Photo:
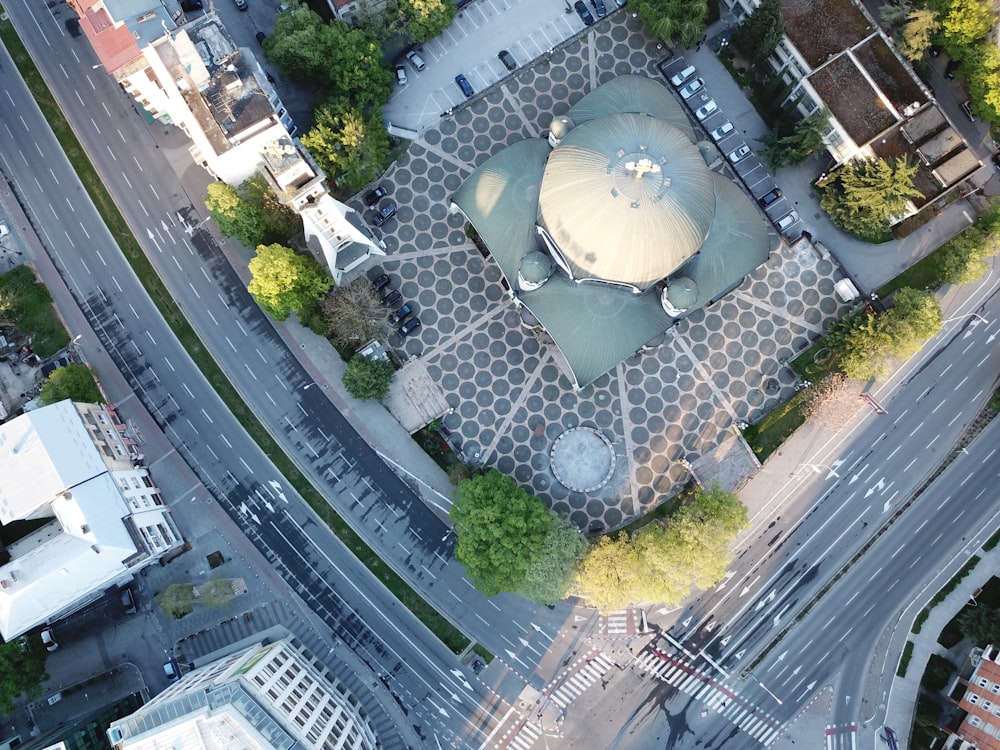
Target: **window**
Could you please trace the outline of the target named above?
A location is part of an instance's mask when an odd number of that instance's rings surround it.
[[[990,692],[993,694],[1000,694],[1000,683],[993,683],[990,688]]]
[[[981,726],[982,722],[977,716],[973,715],[969,715],[968,720],[971,727],[977,728]]]
[[[977,686],[984,688],[988,687],[991,681],[984,677],[980,677],[977,681]]]
[[[979,695],[975,693],[969,693],[967,696],[967,701],[972,705],[978,705],[979,701]]]
[[[993,707],[994,704],[991,701],[987,700],[983,700],[982,703],[982,709],[986,711],[990,711]]]

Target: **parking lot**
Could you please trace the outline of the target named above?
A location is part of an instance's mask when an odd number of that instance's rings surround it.
[[[669,54],[643,33],[637,18],[618,12],[426,129],[383,180],[399,211],[383,228],[390,253],[369,274],[388,273],[391,285],[414,309],[423,325],[401,344],[410,357],[420,356],[453,411],[442,420],[468,461],[496,467],[587,529],[595,522],[610,530],[651,509],[689,477],[685,462],[695,462],[714,451],[738,457],[734,428],[736,421],[754,421],[792,393],[796,378],[782,363],[822,334],[825,321],[842,311],[832,286],[841,276],[835,265],[810,251],[782,246],[733,293],[682,321],[656,350],[636,354],[590,385],[577,392],[558,365],[560,355],[544,332],[525,324],[501,282],[498,267],[469,241],[462,216],[448,212],[451,196],[466,177],[487,158],[508,143],[541,135],[551,120],[597,84],[638,70],[670,86],[658,68]],[[596,427],[614,447],[616,463],[612,479],[598,491],[587,494],[572,492],[557,482],[549,467],[549,452],[557,436],[576,426]],[[705,87],[724,111],[709,125],[729,119],[736,124],[732,147],[763,133],[763,123],[716,60]],[[757,196],[769,191],[763,167],[743,165]]]

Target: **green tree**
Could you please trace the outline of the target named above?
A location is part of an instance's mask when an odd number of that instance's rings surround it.
[[[462,481],[455,490],[455,500],[449,514],[455,523],[456,539],[455,555],[477,588],[489,596],[519,590],[527,580],[530,569],[543,553],[545,544],[556,521],[540,499],[528,494],[511,479],[494,469],[485,474]]]
[[[708,9],[707,0],[639,0],[638,12],[644,26],[649,34],[665,42],[670,42],[675,36],[685,48],[695,46],[704,33],[707,25]]]
[[[322,314],[327,328],[329,338],[340,348],[357,347],[372,339],[379,339],[387,337],[392,329],[389,323],[389,311],[372,289],[371,284],[364,278],[357,278],[346,284],[334,287],[321,303]]]
[[[384,43],[397,33],[404,23],[404,19],[397,0],[387,0],[383,3],[379,0],[360,0],[354,16],[354,23],[368,35],[379,42]]]
[[[39,402],[45,405],[52,404],[67,399],[77,402],[88,403],[104,403],[104,399],[101,394],[97,384],[95,371],[91,367],[81,364],[72,363],[55,370],[47,377],[42,386],[39,396]]]
[[[843,322],[844,326],[830,332],[835,334],[828,338],[831,348],[839,353],[838,367],[849,378],[866,381],[881,376],[885,371],[895,352],[891,329],[886,318],[872,313],[864,312]]]
[[[326,270],[311,257],[299,254],[287,247],[277,244],[257,246],[257,256],[249,262],[249,269],[253,277],[248,286],[248,290],[263,310],[276,320],[283,321],[293,312],[298,313],[308,308],[315,307],[329,290],[333,282]]]
[[[328,47],[327,26],[321,17],[304,5],[296,4],[287,11],[275,16],[274,32],[264,40],[263,47],[266,58],[278,66],[284,75],[295,80],[311,81],[323,84],[328,80],[327,65]]]
[[[995,609],[982,605],[974,607],[965,607],[958,616],[957,623],[963,635],[970,639],[978,645],[983,645],[1000,642],[1000,614]]]
[[[943,318],[938,300],[932,292],[902,287],[893,297],[893,308],[887,313],[895,324],[896,334],[895,339],[897,356],[910,356],[921,348],[924,342],[940,332]]]
[[[821,206],[830,216],[833,221],[846,230],[862,236],[879,236],[887,231],[893,218],[902,218],[910,199],[923,195],[912,185],[918,167],[904,159],[878,159],[853,162],[844,166],[836,173],[834,181],[828,184],[821,200]]]
[[[825,108],[809,116],[797,121],[789,135],[780,135],[772,132],[758,141],[765,145],[761,153],[773,171],[785,166],[799,166],[815,151],[822,148],[824,144],[824,138],[829,128],[829,113]]]
[[[45,669],[47,653],[38,634],[34,633],[0,644],[0,713],[7,715],[13,710],[15,700],[23,694],[32,699],[36,699],[42,695],[42,684],[49,676]]]
[[[524,597],[542,604],[550,605],[564,598],[570,590],[573,584],[578,564],[588,546],[586,540],[577,527],[566,516],[556,516],[553,524],[543,543],[541,551],[533,560],[518,591]]]
[[[785,32],[785,27],[781,9],[781,0],[762,0],[761,4],[738,26],[732,37],[732,44],[756,66],[766,61],[781,40]]]
[[[223,182],[213,182],[208,185],[205,203],[213,220],[218,224],[221,234],[226,237],[234,237],[246,247],[254,247],[262,241],[260,228],[262,220],[262,211],[260,207],[243,200],[236,189]]]
[[[967,51],[986,36],[995,22],[992,3],[985,0],[950,0],[941,22],[943,46],[949,57],[959,60],[964,59]]]
[[[389,139],[387,130],[381,118],[375,116],[364,118],[357,113],[336,111],[329,105],[322,105],[316,110],[314,127],[301,137],[302,142],[331,179],[352,193],[356,192],[381,173],[389,152]]]
[[[348,362],[343,378],[344,385],[348,392],[356,398],[364,400],[372,399],[381,401],[387,397],[395,370],[394,366],[386,359],[374,358],[359,354],[355,354]]]
[[[996,255],[1000,249],[1000,238],[990,216],[984,216],[977,224],[968,228],[950,241],[939,251],[940,267],[940,275],[942,283],[957,284],[973,282],[983,277],[987,270],[986,260]]]
[[[941,26],[937,13],[933,10],[928,8],[919,8],[909,13],[906,17],[906,22],[902,30],[902,37],[899,47],[902,54],[909,60],[914,61],[920,59],[932,45],[932,39]]]
[[[730,546],[738,534],[748,523],[747,511],[736,496],[715,486],[710,489],[699,489],[669,520],[669,524],[654,522],[644,527],[630,540],[624,535],[599,540],[580,563],[577,578],[577,592],[593,605],[605,611],[621,608],[640,601],[652,601],[674,604],[689,596],[692,585],[706,590],[720,581],[731,558]]]
[[[406,30],[416,42],[425,42],[437,36],[450,25],[456,13],[456,7],[453,0],[399,0],[399,6],[403,16]]]
[[[963,63],[963,69],[968,80],[969,102],[974,114],[984,120],[995,123],[1000,123],[1000,51],[993,43],[983,43],[968,52]]]

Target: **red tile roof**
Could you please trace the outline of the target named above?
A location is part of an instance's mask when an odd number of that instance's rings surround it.
[[[77,0],[74,6],[80,18],[80,26],[107,72],[112,73],[141,55],[139,48],[127,27],[123,24],[116,24],[107,12],[102,0]]]

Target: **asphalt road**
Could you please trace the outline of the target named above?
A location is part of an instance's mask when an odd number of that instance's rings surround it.
[[[241,527],[343,639],[354,644],[375,670],[390,675],[414,722],[447,742],[466,736],[474,745],[487,731],[490,717],[477,716],[478,706],[493,704],[489,689],[461,668],[454,656],[414,619],[317,520],[242,430],[183,351],[137,281],[72,172],[8,58],[0,63],[0,76],[9,104],[0,115],[8,137],[0,157],[6,176],[100,339],[172,442]],[[511,670],[495,670],[499,689],[516,694],[526,681],[545,679],[534,671],[566,612],[521,612],[518,625],[472,588],[451,556],[444,526],[382,462],[325,398],[312,398],[311,381],[253,303],[211,236],[196,226],[193,210],[128,99],[107,77],[86,68],[90,52],[82,37],[72,35],[71,11],[65,6],[52,6],[53,16],[20,6],[11,10],[36,53],[71,118],[78,116],[77,131],[162,276],[173,287],[200,334],[277,439],[293,452],[324,493],[394,567],[438,600],[438,607],[497,654],[509,650]]]

